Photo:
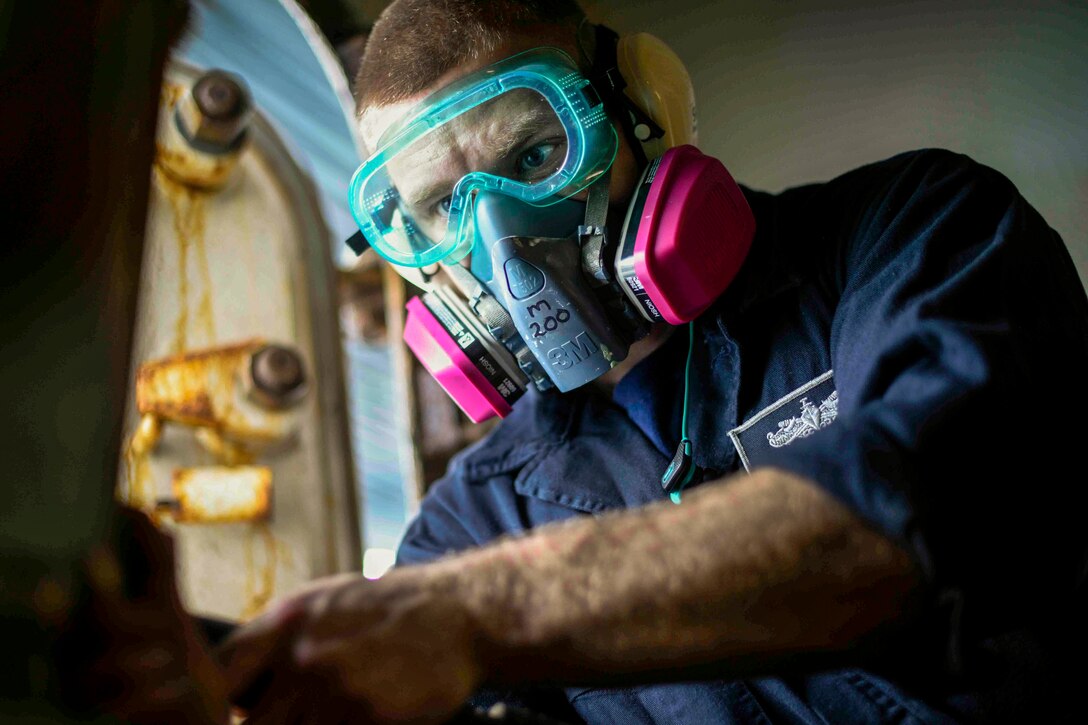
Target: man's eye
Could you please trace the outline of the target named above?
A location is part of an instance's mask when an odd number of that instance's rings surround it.
[[[538,179],[551,173],[555,164],[552,159],[559,145],[555,143],[545,142],[533,146],[522,153],[518,158],[516,164],[516,171],[519,176]]]
[[[436,213],[447,217],[451,206],[452,196],[447,196],[438,202],[435,206]]]

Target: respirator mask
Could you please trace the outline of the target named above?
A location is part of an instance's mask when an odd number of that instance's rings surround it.
[[[373,154],[354,175],[348,196],[361,233],[348,242],[360,254],[368,245],[426,292],[408,302],[404,338],[419,360],[474,422],[506,414],[529,386],[566,392],[596,379],[626,358],[630,345],[647,334],[653,322],[681,325],[695,318],[719,296],[740,269],[754,233],[754,219],[739,188],[721,163],[687,144],[694,140],[693,105],[633,101],[616,65],[617,45],[613,34],[608,61],[590,82],[565,52],[538,47],[469,75],[426,98],[380,136]],[[614,117],[643,168],[622,223],[609,226],[609,182],[619,143]],[[628,74],[638,76],[638,63],[660,68],[662,53],[686,75],[674,54],[650,36],[638,47],[619,39],[620,64],[626,47]]]

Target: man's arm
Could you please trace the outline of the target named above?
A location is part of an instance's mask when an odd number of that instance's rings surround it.
[[[352,577],[322,581],[244,630],[226,649],[234,689],[241,692],[265,669],[282,678],[306,677],[360,703],[375,718],[432,717],[437,721],[455,709],[480,683],[548,682],[579,683],[736,676],[795,661],[796,656],[839,652],[855,646],[902,616],[919,581],[909,557],[812,484],[779,470],[765,470],[691,491],[680,506],[665,504],[552,526],[460,556],[396,571],[376,583]],[[268,704],[279,692],[272,692],[262,707],[279,718],[292,711],[290,703]]]
[[[775,666],[788,656],[851,649],[886,623],[901,619],[918,579],[905,552],[871,530],[819,488],[785,471],[766,469],[691,491],[680,506],[665,503],[638,510],[564,524],[437,564],[429,575],[445,583],[475,618],[486,642],[490,676],[497,679],[594,682],[689,678],[709,674],[728,678]]]

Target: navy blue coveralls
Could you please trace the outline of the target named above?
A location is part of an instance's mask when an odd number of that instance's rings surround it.
[[[927,612],[901,641],[844,669],[614,689],[568,688],[565,693],[543,690],[517,693],[530,706],[597,723],[731,723],[1086,722],[1083,639],[1085,558],[1088,532],[1081,451],[1088,447],[1088,300],[1061,240],[1003,176],[960,155],[932,150],[903,154],[823,183],[772,194],[745,191],[758,221],[752,252],[731,288],[696,321],[689,431],[702,481],[765,465],[790,470],[814,482],[913,555],[925,577]],[[457,456],[426,498],[399,548],[399,564],[421,562],[554,521],[663,500],[660,478],[678,444],[687,335],[677,333],[619,382],[610,399],[590,386],[566,395],[529,393],[490,436]]]

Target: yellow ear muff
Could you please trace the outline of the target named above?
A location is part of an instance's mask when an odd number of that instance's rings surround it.
[[[686,144],[697,145],[697,131],[694,92],[690,77],[682,61],[663,41],[645,32],[620,37],[617,48],[617,67],[627,84],[624,92],[664,130],[663,138],[645,139],[639,134],[649,135],[649,128],[636,126],[635,134],[642,141],[647,158],[652,159],[662,155],[667,149]]]

